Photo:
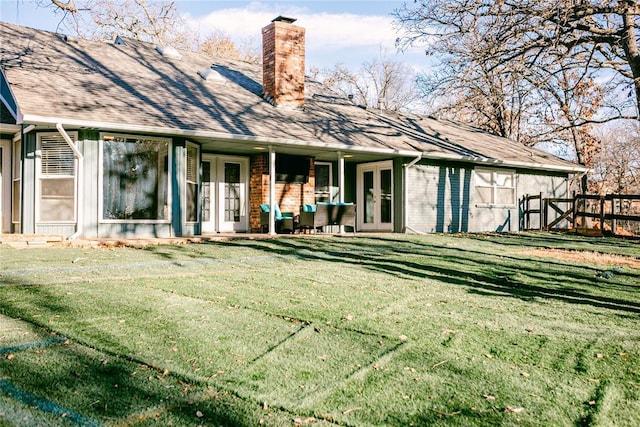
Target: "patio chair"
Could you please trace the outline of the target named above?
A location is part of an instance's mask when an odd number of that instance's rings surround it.
[[[350,226],[355,234],[356,223],[356,206],[352,203],[337,203],[319,202],[315,205],[302,205],[301,208],[299,223],[300,230],[304,230],[308,229],[314,232],[320,227],[333,226]]]
[[[316,224],[316,205],[305,204],[300,207],[299,226],[300,232],[308,230],[315,233],[317,227]]]
[[[276,233],[280,233],[286,230],[290,233],[294,233],[294,214],[291,212],[281,212],[278,204],[275,204],[274,210]],[[269,220],[270,204],[260,204],[260,226],[261,232],[267,232],[269,227]]]

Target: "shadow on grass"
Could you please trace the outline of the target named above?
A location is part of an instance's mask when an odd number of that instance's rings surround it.
[[[222,391],[213,393],[206,382],[195,383],[122,355],[98,350],[73,341],[73,335],[50,327],[47,320],[50,316],[38,316],[38,307],[61,316],[74,314],[74,310],[56,295],[47,291],[47,285],[36,285],[13,278],[6,279],[0,276],[0,288],[20,288],[21,292],[12,294],[12,298],[0,298],[0,314],[19,320],[42,331],[41,337],[50,337],[62,333],[71,339],[64,343],[53,341],[50,345],[40,346],[26,344],[9,356],[0,357],[0,378],[14,391],[7,396],[33,414],[34,419],[44,419],[64,410],[72,411],[91,425],[115,422],[125,424],[199,425],[203,424],[245,426],[257,425],[262,414],[260,405]],[[193,396],[202,395],[202,390],[208,390],[207,399],[200,399],[199,406],[195,407]],[[6,419],[10,426],[20,420]],[[25,334],[32,340],[33,334]]]
[[[510,296],[525,300],[532,300],[536,298],[556,300],[569,303],[640,314],[640,303],[632,296],[633,286],[626,291],[624,284],[597,278],[596,274],[600,269],[587,266],[579,266],[547,260],[538,261],[510,256],[506,250],[499,254],[413,242],[407,240],[379,237],[364,237],[352,239],[329,240],[311,239],[276,239],[268,241],[237,241],[230,244],[242,246],[283,256],[292,256],[300,259],[360,265],[369,269],[392,275],[436,280],[469,288],[469,292],[485,295],[495,295]],[[640,278],[640,274],[621,273],[629,279]],[[620,296],[609,296],[612,292]],[[614,285],[618,290],[613,292]]]

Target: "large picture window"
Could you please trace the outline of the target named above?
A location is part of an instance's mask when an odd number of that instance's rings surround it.
[[[169,141],[165,139],[156,139],[113,135],[103,136],[102,149],[102,176],[103,204],[102,215],[104,220],[168,220],[169,204]]]
[[[516,201],[515,180],[515,172],[511,170],[506,170],[488,169],[476,168],[475,174],[476,204],[491,205],[510,206],[515,205]]]
[[[44,222],[71,222],[75,220],[76,205],[76,172],[77,166],[73,151],[60,134],[41,134],[38,139],[39,161],[39,221]],[[75,134],[70,134],[71,139],[76,139]]]

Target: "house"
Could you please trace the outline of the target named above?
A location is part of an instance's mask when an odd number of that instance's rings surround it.
[[[528,192],[560,197],[567,196],[569,175],[584,172],[584,168],[542,152],[461,124],[410,114],[390,113],[357,106],[304,76],[304,29],[281,16],[263,28],[263,66],[230,59],[222,59],[118,37],[112,43],[84,40],[1,22],[0,204],[2,233],[60,234],[70,238],[135,237],[170,237],[226,232],[257,232],[260,228],[260,204],[278,204],[281,210],[298,213],[301,205],[325,201],[356,203],[357,231],[436,232],[519,230],[521,218],[519,200]],[[275,230],[272,214],[269,229]]]

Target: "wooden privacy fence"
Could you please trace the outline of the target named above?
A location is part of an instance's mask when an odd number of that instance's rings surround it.
[[[613,234],[634,235],[640,235],[640,195],[623,195],[609,194],[604,196],[576,194],[571,198],[546,198],[540,193],[535,195],[527,195],[522,199],[523,226],[524,230],[541,230],[594,229]]]

